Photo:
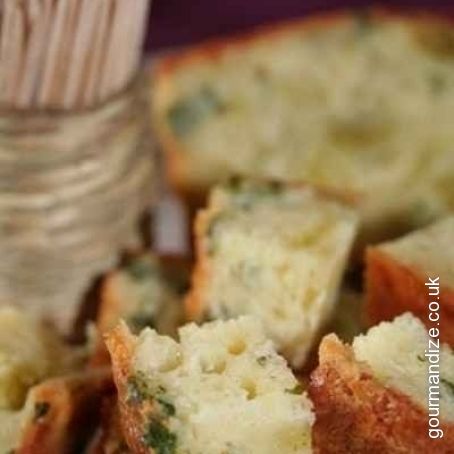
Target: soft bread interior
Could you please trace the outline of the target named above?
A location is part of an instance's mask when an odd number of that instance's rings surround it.
[[[142,390],[142,396],[159,402],[162,418],[149,425],[144,436],[152,448],[157,449],[163,437],[173,448],[172,453],[195,453],[216,454],[238,452],[268,454],[306,453],[310,451],[311,441],[310,430],[313,420],[310,404],[282,357],[277,355],[271,342],[267,340],[259,323],[252,318],[244,317],[237,320],[212,322],[199,327],[192,323],[180,329],[180,344],[149,329],[144,330],[138,339],[134,361],[134,375],[130,382]],[[155,435],[157,431],[162,434],[160,438]]]
[[[383,322],[369,330],[366,335],[361,335],[355,338],[352,345],[356,359],[365,362],[372,370],[375,377],[386,386],[396,389],[407,395],[423,408],[427,409],[428,404],[429,388],[428,373],[431,362],[425,353],[430,347],[427,330],[420,320],[410,314],[406,313],[396,318],[391,322]],[[454,422],[454,354],[451,348],[445,344],[441,344],[439,359],[439,385],[440,409],[441,417],[446,421]],[[437,359],[434,355],[433,360]]]
[[[236,191],[222,188],[215,189],[210,202],[205,237],[205,253],[209,271],[201,293],[209,317],[214,318],[236,317],[243,314],[251,314],[261,320],[267,333],[274,341],[279,350],[295,366],[301,366],[319,331],[331,316],[336,300],[339,284],[356,230],[357,218],[353,210],[337,201],[321,195],[312,187],[296,188],[287,187],[275,188],[266,184],[253,185]]]

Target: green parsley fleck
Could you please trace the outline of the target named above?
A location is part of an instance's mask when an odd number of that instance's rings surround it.
[[[259,356],[257,359],[257,363],[262,366],[264,366],[267,362],[268,358],[265,356]]]
[[[145,379],[142,374],[138,373],[136,375],[129,377],[127,385],[128,397],[127,396],[128,403],[139,404],[151,396]]]
[[[304,389],[302,385],[298,383],[294,388],[285,390],[285,392],[289,394],[300,395],[303,393]]]
[[[176,411],[174,405],[165,399],[161,397],[157,397],[156,400],[160,405],[164,414],[167,416],[174,416]]]
[[[440,380],[451,393],[452,394],[454,395],[454,383],[446,379],[442,378]]]
[[[40,420],[45,416],[46,416],[50,409],[50,404],[47,402],[37,402],[36,404],[35,402],[34,413],[34,419],[33,417],[34,422],[38,422]]]
[[[191,133],[193,129],[197,127],[212,115],[222,113],[225,109],[225,105],[210,87],[205,86],[201,88],[199,92],[185,98],[173,105],[168,112],[168,120],[174,133],[179,137],[183,137]]]
[[[128,273],[133,279],[141,281],[150,277],[154,275],[155,271],[153,266],[148,257],[142,257],[133,260],[127,265],[126,269]]]
[[[147,327],[154,328],[155,326],[155,322],[154,318],[151,314],[147,314],[139,312],[130,316],[128,320],[132,327],[135,332],[139,332],[143,329]]]
[[[149,424],[143,437],[143,441],[145,445],[154,449],[157,454],[175,454],[177,445],[177,436],[173,433],[165,426],[159,421],[154,419],[153,419]]]

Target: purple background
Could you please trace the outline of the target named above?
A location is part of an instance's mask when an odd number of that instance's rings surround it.
[[[450,15],[454,15],[454,0],[398,0],[375,3],[365,0],[346,1],[336,0],[152,0],[149,32],[146,45],[148,50],[153,50],[195,42],[211,37],[245,29],[252,26],[282,19],[301,16],[314,11],[326,10],[343,7],[359,7],[372,4],[387,6],[409,8],[423,8],[438,11]]]

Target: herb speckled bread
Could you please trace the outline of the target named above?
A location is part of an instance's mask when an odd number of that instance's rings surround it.
[[[179,330],[180,343],[168,337],[161,336],[147,327],[138,337],[132,335],[124,323],[107,335],[107,344],[112,357],[114,377],[119,393],[120,409],[123,431],[131,450],[136,454],[216,454],[237,453],[260,454],[301,454],[311,452],[311,427],[313,420],[310,403],[282,357],[277,355],[272,344],[265,336],[259,322],[251,318],[245,317],[236,320],[212,322],[199,327],[192,323]]]
[[[183,320],[183,305],[182,301],[183,293],[187,288],[189,279],[188,266],[184,259],[175,257],[159,258],[151,253],[142,253],[130,257],[122,267],[109,273],[105,278],[101,287],[101,300],[96,325],[100,337],[94,357],[92,361],[93,365],[108,363],[109,358],[101,335],[114,327],[122,317],[135,332],[139,332],[143,328],[148,326],[156,329],[159,333],[174,336]]]
[[[389,320],[406,311],[410,311],[420,318],[425,324],[434,325],[429,319],[429,303],[434,302],[433,309],[439,304],[439,320],[440,338],[454,347],[454,216],[450,216],[436,223],[394,241],[377,245],[368,249],[366,259],[367,270],[366,274],[367,314],[369,323],[374,324],[384,320]],[[429,277],[438,282],[439,290],[435,286],[432,290],[424,284],[429,281]],[[431,297],[428,292],[434,293]]]
[[[428,347],[428,335],[423,324],[407,312],[391,322],[384,322],[370,329],[367,334],[356,337],[351,347],[343,344],[333,335],[326,336],[321,343],[319,353],[320,365],[312,374],[309,395],[313,402],[316,419],[313,432],[314,442],[321,454],[421,454],[425,453],[454,454],[454,352],[446,344],[441,346],[439,376],[440,427],[444,433],[442,438],[429,438],[427,406],[429,361],[425,356],[425,351]]]
[[[193,320],[234,318],[248,313],[260,319],[278,349],[295,368],[302,366],[309,351],[321,330],[331,317],[336,301],[338,289],[357,227],[357,217],[353,208],[335,197],[309,186],[290,185],[273,182],[235,180],[213,189],[207,209],[198,213],[195,227],[197,258],[191,290],[185,300],[188,317]]]
[[[167,158],[170,179],[178,190],[185,193],[205,193],[209,186],[235,174],[309,182],[348,190],[360,196],[364,240],[376,240],[426,223],[440,215],[454,210],[454,127],[454,31],[451,23],[428,15],[407,16],[378,12],[354,14],[347,12],[343,14],[324,14],[299,21],[269,27],[247,35],[198,46],[165,58],[157,67],[153,89],[153,116],[158,138]]]
[[[87,372],[76,372],[82,369],[86,353],[80,349],[71,348],[64,343],[53,329],[17,309],[2,307],[0,311],[0,452],[20,454],[47,454],[51,453],[66,454],[72,453],[90,427],[89,422],[96,413],[96,407],[102,393],[111,386],[111,375],[108,370],[102,370]]]

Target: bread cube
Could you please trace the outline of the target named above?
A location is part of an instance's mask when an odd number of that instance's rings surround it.
[[[147,326],[155,328],[159,333],[175,336],[179,325],[183,322],[183,293],[188,286],[189,276],[186,262],[183,258],[175,257],[160,258],[150,253],[142,253],[130,257],[123,266],[110,272],[104,279],[101,286],[101,299],[96,322],[96,327],[99,335],[98,344],[92,361],[93,365],[109,364],[109,357],[102,338],[102,334],[113,328],[121,318],[125,319],[135,333]]]
[[[249,314],[260,319],[268,336],[274,341],[278,349],[295,368],[301,367],[319,334],[332,315],[340,282],[343,275],[357,226],[357,217],[352,207],[335,197],[309,186],[288,185],[270,181],[236,180],[214,189],[207,208],[197,215],[195,228],[197,255],[191,290],[185,301],[188,317],[195,320],[212,319],[227,319]]]

